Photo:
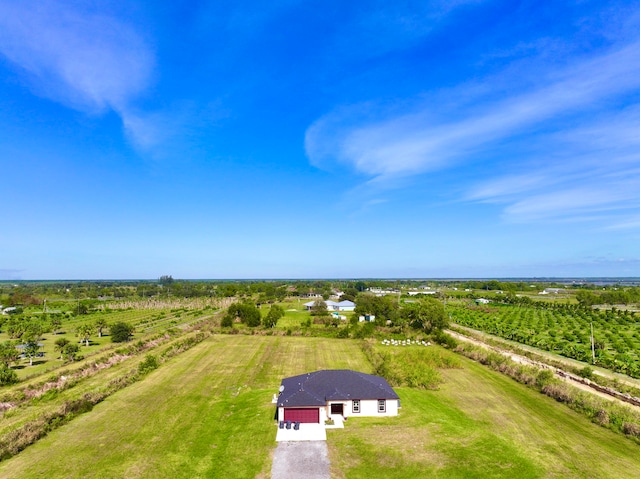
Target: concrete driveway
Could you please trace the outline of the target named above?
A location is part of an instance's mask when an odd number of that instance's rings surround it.
[[[330,479],[330,466],[326,441],[304,441],[286,442],[279,442],[274,454],[271,473],[271,479]]]

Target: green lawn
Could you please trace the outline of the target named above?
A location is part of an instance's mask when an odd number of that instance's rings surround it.
[[[478,364],[462,359],[463,368],[442,370],[445,384],[437,391],[423,391],[406,388],[398,388],[402,403],[401,415],[396,418],[362,420],[349,422],[347,429],[329,431],[329,441],[334,477],[357,478],[383,477],[388,478],[407,478],[424,477],[449,478],[636,478],[640,469],[639,447],[633,441],[591,423],[587,419],[550,399]]]
[[[0,477],[25,479],[42,477],[89,478],[239,478],[268,477],[275,443],[274,406],[270,401],[282,377],[325,368],[348,368],[372,372],[357,341],[299,337],[226,335],[213,337],[164,364],[144,379],[106,399],[90,412],[61,427],[20,454],[0,464]],[[567,408],[492,371],[461,358],[462,369],[442,370],[446,382],[436,391],[398,388],[402,401],[401,415],[395,418],[349,420],[344,430],[329,430],[328,440],[333,477],[357,478],[476,477],[532,478],[537,477],[636,477],[640,467],[640,449],[633,441],[597,426]]]
[[[229,478],[252,477],[262,473],[267,476],[270,469],[270,454],[275,446],[274,406],[271,399],[283,377],[321,368],[351,368],[367,370],[366,362],[356,342],[308,338],[231,335],[215,337],[177,357],[149,375],[146,379],[112,396],[85,415],[64,426],[13,458],[0,464],[0,477],[131,478],[167,477],[176,478],[221,477]]]

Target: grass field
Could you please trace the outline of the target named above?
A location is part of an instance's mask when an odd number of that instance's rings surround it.
[[[276,445],[271,398],[283,377],[323,368],[349,368],[371,373],[371,368],[357,341],[302,337],[217,335],[167,362],[139,382],[111,396],[88,413],[57,430],[13,458],[0,463],[0,477],[24,479],[46,477],[83,478],[236,478],[269,477],[272,453]],[[561,405],[509,379],[463,358],[462,368],[442,370],[445,381],[438,391],[398,388],[403,404],[398,418],[350,420],[344,430],[330,430],[328,440],[334,478],[385,477],[393,478],[438,477],[617,477],[636,477],[640,466],[639,447],[635,442],[595,425]]]

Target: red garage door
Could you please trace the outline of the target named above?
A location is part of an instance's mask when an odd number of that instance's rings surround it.
[[[284,420],[293,422],[297,421],[303,423],[319,423],[319,408],[286,408],[284,412]]]

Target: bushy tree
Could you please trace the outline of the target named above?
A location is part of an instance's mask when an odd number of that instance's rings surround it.
[[[76,315],[84,315],[88,314],[89,308],[87,304],[83,303],[79,303],[76,308]]]
[[[228,307],[227,315],[231,318],[239,318],[241,322],[251,327],[259,326],[261,322],[261,317],[259,309],[253,303],[247,302],[242,303],[234,303]]]
[[[6,341],[0,344],[0,364],[8,367],[12,363],[16,362],[18,359],[20,354],[16,346],[15,342],[11,341]]]
[[[598,295],[590,291],[582,289],[576,293],[576,298],[579,304],[583,306],[589,307],[595,304],[598,304],[599,300]]]
[[[37,340],[30,339],[23,344],[23,352],[29,359],[30,366],[34,365],[33,364],[33,360],[37,355],[40,349],[40,345]]]
[[[0,364],[0,386],[3,386],[18,383],[18,377],[15,371],[5,364]]]
[[[54,345],[55,343],[54,349],[59,352],[60,352],[60,358],[62,361],[63,357],[63,352],[65,348],[71,342],[66,338],[59,338],[55,341]]]
[[[234,318],[235,317],[228,313],[222,318],[221,323],[221,327],[233,327]]]
[[[318,298],[314,302],[310,309],[312,317],[313,316],[326,316],[328,313],[326,302],[322,299]]]
[[[398,310],[398,306],[396,298],[388,296],[377,296],[363,292],[356,297],[356,304],[355,313],[357,316],[362,315],[375,315],[377,324],[384,324],[386,320],[393,322],[397,319]]]
[[[422,330],[429,333],[447,328],[448,323],[443,304],[435,298],[427,297],[418,301],[410,303],[405,303],[400,311],[400,317],[413,328]]]
[[[72,362],[76,360],[78,351],[80,350],[79,345],[71,343],[67,343],[61,351],[62,355],[61,355],[64,360],[68,362]]]
[[[267,314],[263,320],[263,326],[267,328],[273,328],[277,323],[277,321],[285,315],[285,311],[281,306],[274,304],[270,308]]]
[[[131,337],[133,333],[133,327],[127,323],[123,322],[118,322],[113,324],[109,327],[111,339],[111,341],[117,343],[124,342],[128,341]]]
[[[56,335],[62,324],[62,323],[61,319],[59,315],[53,315],[50,320],[50,326],[52,331],[54,335]]]

